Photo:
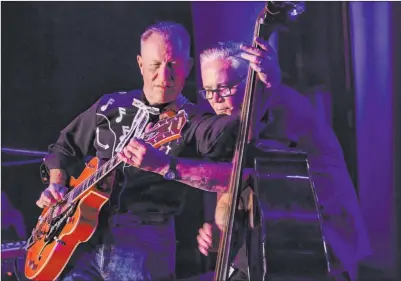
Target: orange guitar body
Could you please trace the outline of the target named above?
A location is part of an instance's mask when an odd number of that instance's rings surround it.
[[[61,201],[54,205],[44,209],[33,232],[31,237],[27,244],[27,255],[25,263],[25,275],[28,279],[37,280],[55,280],[62,272],[79,244],[89,240],[97,228],[99,214],[102,207],[109,199],[112,188],[113,177],[105,178],[99,189],[96,183],[113,171],[121,162],[116,154],[99,168],[99,158],[93,158],[77,179],[71,177],[70,182],[71,190],[65,195]],[[185,110],[180,110],[176,115],[168,117],[158,122],[143,136],[143,140],[158,149],[161,145],[180,138],[182,129],[188,120]]]
[[[94,233],[98,223],[98,216],[101,208],[109,200],[109,193],[99,191],[94,185],[84,192],[77,198],[79,201],[72,216],[70,216],[62,230],[53,241],[45,242],[45,236],[35,242],[28,250],[25,265],[25,274],[28,279],[37,280],[55,280],[61,273],[67,264],[70,258],[80,243],[88,241]],[[70,186],[75,187],[91,175],[97,170],[99,162],[98,158],[93,158],[77,179],[72,177],[70,180]],[[42,213],[42,217],[45,217],[48,210],[47,207]],[[39,220],[38,224],[42,223]]]

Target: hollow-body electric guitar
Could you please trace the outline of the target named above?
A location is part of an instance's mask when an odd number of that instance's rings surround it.
[[[102,207],[109,199],[111,192],[111,187],[106,184],[97,184],[117,168],[121,161],[116,155],[99,167],[99,158],[93,158],[77,179],[71,177],[69,184],[70,190],[59,203],[44,209],[37,222],[27,246],[27,254],[25,264],[25,274],[28,279],[37,280],[54,280],[61,274],[78,245],[89,240],[95,231],[98,224],[98,216]],[[188,119],[185,111],[181,110],[176,115],[162,120],[155,124],[151,130],[144,135],[143,140],[156,148],[181,137],[181,132]]]

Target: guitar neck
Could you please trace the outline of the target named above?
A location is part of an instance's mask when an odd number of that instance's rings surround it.
[[[97,183],[106,176],[117,167],[122,162],[118,157],[117,155],[116,155],[106,162],[90,176],[79,185],[70,192],[67,194],[66,199],[69,203],[70,202],[74,200],[81,194],[85,191],[92,186]]]

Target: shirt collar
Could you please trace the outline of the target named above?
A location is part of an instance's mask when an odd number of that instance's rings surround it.
[[[176,100],[171,102],[157,105],[153,105],[150,107],[158,108],[160,111],[160,113],[170,110],[172,110],[176,112],[182,108],[185,104],[189,102],[189,100],[180,93],[177,97]],[[150,105],[143,91],[142,92],[140,99],[145,105],[150,106]]]

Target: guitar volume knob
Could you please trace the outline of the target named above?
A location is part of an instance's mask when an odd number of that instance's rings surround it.
[[[29,260],[28,265],[30,269],[35,270],[36,270],[36,269],[38,266],[33,260]]]

